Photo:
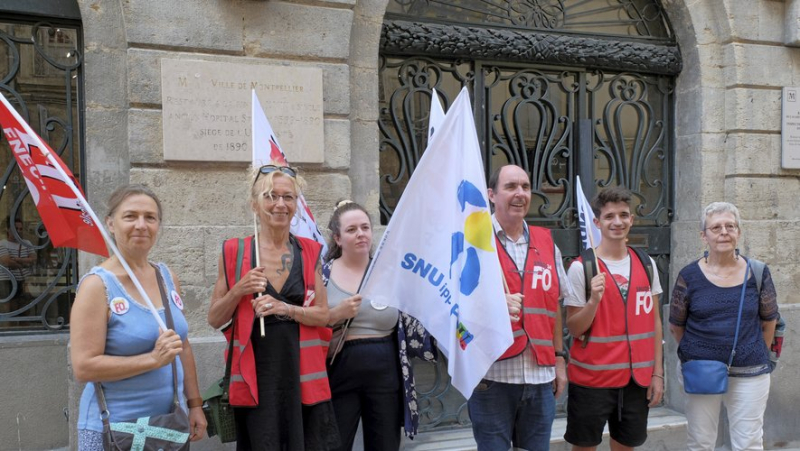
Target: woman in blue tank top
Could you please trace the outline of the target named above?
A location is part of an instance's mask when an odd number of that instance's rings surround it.
[[[188,325],[182,312],[184,305],[179,294],[180,284],[163,262],[154,267],[147,258],[156,240],[161,222],[162,211],[160,201],[150,189],[142,185],[127,185],[117,189],[108,200],[109,212],[105,222],[122,254],[166,323],[165,308],[170,308],[174,323],[174,330],[161,331],[117,257],[113,256],[86,274],[81,281],[71,313],[70,342],[74,376],[79,382],[101,382],[111,421],[127,421],[142,417],[169,414],[172,408],[173,392],[172,361],[176,359],[179,400],[184,409],[188,406],[191,441],[200,440],[205,433],[206,422],[203,412],[192,350],[187,338]],[[103,450],[102,421],[93,383],[87,383],[81,398],[78,422],[78,449],[82,451]],[[163,305],[156,270],[161,272],[170,305]]]
[[[713,202],[705,208],[701,217],[701,237],[707,248],[704,257],[689,264],[680,271],[673,290],[670,308],[670,329],[678,344],[678,357],[682,363],[693,360],[715,360],[728,363],[736,329],[743,283],[745,283],[744,299],[735,356],[729,371],[729,385],[727,393],[716,395],[686,394],[687,449],[713,451],[716,445],[721,404],[726,406],[732,450],[750,450],[763,449],[763,422],[770,386],[770,372],[768,344],[772,342],[778,315],[778,308],[775,288],[768,268],[764,268],[759,291],[753,270],[748,270],[747,258],[739,255],[737,246],[742,235],[739,211],[734,205],[726,202]]]

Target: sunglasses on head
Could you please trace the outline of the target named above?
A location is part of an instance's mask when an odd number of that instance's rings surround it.
[[[291,177],[297,177],[297,171],[295,168],[287,166],[279,166],[269,164],[271,165],[264,165],[259,168],[259,173],[265,175],[273,172],[278,171]]]
[[[253,186],[261,176],[274,172],[278,171],[292,178],[296,178],[297,174],[297,169],[287,166],[279,166],[270,164],[259,167],[259,171],[254,180]]]

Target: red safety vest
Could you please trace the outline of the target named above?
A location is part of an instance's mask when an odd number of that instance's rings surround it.
[[[499,359],[501,360],[511,358],[523,352],[529,342],[531,344],[538,366],[555,366],[555,351],[553,343],[553,335],[560,291],[558,273],[555,260],[555,247],[550,230],[539,227],[529,226],[529,245],[524,270],[522,274],[500,241],[496,238],[500,263],[507,282],[510,293],[523,293],[523,314],[520,321],[511,323],[514,342]]]
[[[599,304],[585,344],[581,337],[576,337],[570,351],[571,357],[568,373],[569,381],[581,386],[593,388],[617,388],[626,386],[632,377],[637,384],[645,388],[650,385],[655,363],[655,309],[660,307],[655,304],[646,270],[635,254],[629,250],[631,266],[627,300],[623,299],[619,289],[603,261],[598,259],[601,271],[605,274],[606,286],[602,300]]]
[[[251,303],[253,296],[249,293],[240,299],[234,319],[236,336],[234,340],[230,387],[230,403],[235,406],[253,407],[258,405],[258,389],[253,348],[250,339],[255,317]],[[313,327],[299,324],[301,402],[307,406],[332,399],[326,369],[325,358],[331,335],[330,329],[323,327]],[[243,276],[252,268],[251,255],[253,236],[241,240],[234,238],[225,241],[223,245],[223,257],[228,288],[235,285],[237,272]],[[294,237],[299,243],[302,251],[301,256],[305,286],[305,306],[313,305],[315,292],[315,270],[322,247],[314,241],[299,237]],[[240,270],[237,271],[237,253],[243,251]],[[226,339],[231,340],[230,327],[225,332]],[[239,247],[243,240],[243,250]]]

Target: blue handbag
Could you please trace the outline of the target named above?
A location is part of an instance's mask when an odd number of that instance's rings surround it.
[[[684,383],[684,389],[687,394],[723,394],[727,392],[728,386],[728,377],[729,369],[733,361],[738,337],[746,286],[751,264],[748,260],[742,287],[738,316],[732,350],[727,363],[714,360],[693,360],[683,363],[681,367]]]

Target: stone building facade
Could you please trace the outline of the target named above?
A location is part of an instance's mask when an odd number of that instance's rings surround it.
[[[85,120],[85,186],[90,202],[103,212],[102,198],[124,181],[146,183],[162,196],[165,212],[162,233],[153,257],[166,263],[180,276],[202,383],[204,387],[222,372],[220,335],[206,324],[206,314],[223,238],[248,234],[252,227],[245,200],[244,163],[215,163],[169,162],[163,158],[161,59],[319,68],[323,74],[324,162],[300,165],[309,187],[305,194],[320,224],[326,224],[334,203],[346,197],[367,205],[375,218],[380,217],[379,141],[381,36],[388,0],[200,0],[185,2],[150,0],[78,0],[82,30]],[[795,345],[800,305],[800,209],[796,201],[800,188],[800,171],[781,168],[781,87],[800,86],[800,0],[660,0],[671,24],[683,63],[674,88],[673,206],[671,211],[669,276],[673,280],[682,266],[700,255],[699,217],[702,206],[721,199],[735,203],[743,213],[744,252],[769,262],[788,325],[785,355],[774,377],[767,417],[766,438],[768,445],[800,440],[800,417],[792,413],[800,398],[798,384],[789,376],[800,368],[800,354]],[[79,388],[71,382],[67,335],[59,333],[0,335],[0,359],[5,386],[0,419],[0,449],[49,449],[74,446],[74,417]],[[668,395],[665,404],[679,411],[683,407],[675,376],[675,344],[667,338]],[[78,264],[83,272],[99,261],[96,257],[82,254]],[[0,19],[10,11],[0,5]]]

